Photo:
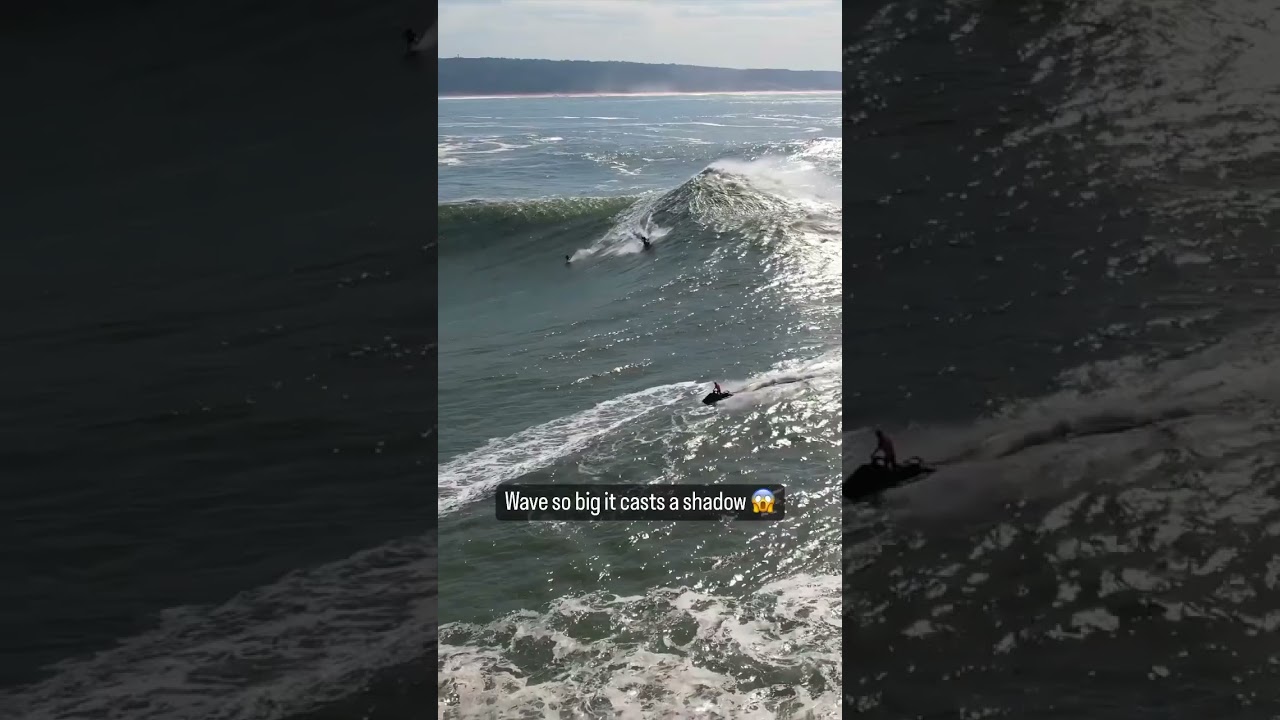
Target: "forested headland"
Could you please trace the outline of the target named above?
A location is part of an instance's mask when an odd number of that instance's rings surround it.
[[[666,92],[840,91],[841,73],[832,71],[797,71],[773,69],[732,69],[682,65],[601,61],[567,61],[491,58],[440,58],[438,62],[439,96],[466,95],[574,94]]]

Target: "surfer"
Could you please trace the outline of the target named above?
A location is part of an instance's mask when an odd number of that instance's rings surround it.
[[[651,242],[647,236],[639,232],[633,231],[633,235],[642,241],[643,249],[651,249]]]
[[[897,469],[896,452],[893,443],[889,438],[881,429],[877,428],[874,432],[877,442],[876,448],[872,453],[871,458],[873,462],[878,454],[882,456],[885,464],[889,469]]]
[[[418,34],[411,28],[404,28],[403,35],[406,45],[406,53],[414,53],[416,50],[415,45],[419,38]]]
[[[565,262],[566,266],[571,264],[571,259],[570,255],[565,255]]]

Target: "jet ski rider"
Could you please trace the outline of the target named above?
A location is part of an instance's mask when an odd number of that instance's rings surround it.
[[[874,463],[878,454],[882,455],[885,465],[890,469],[897,469],[896,454],[893,443],[889,438],[881,429],[877,428],[874,432],[877,440],[876,448],[873,452],[871,458]]]

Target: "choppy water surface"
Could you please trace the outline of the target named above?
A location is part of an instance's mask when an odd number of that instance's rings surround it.
[[[5,363],[0,389],[0,713],[3,720],[258,720],[378,717],[410,688],[408,707],[429,707],[435,656],[434,492],[429,469],[433,445],[435,255],[429,246],[432,179],[414,151],[431,116],[425,92],[435,65],[404,58],[398,30],[416,20],[401,7],[377,1],[94,5],[28,7],[5,18],[0,82],[7,90],[0,131],[8,140],[0,186],[0,337]],[[396,686],[382,681],[415,664],[427,667]]]
[[[845,710],[891,718],[962,712],[967,717],[1132,717],[1139,714],[1198,717],[1269,717],[1278,657],[1275,640],[1280,538],[1277,326],[1276,181],[1280,69],[1276,10],[1261,3],[1109,1],[994,6],[972,3],[883,3],[855,18],[862,28],[847,53],[846,165],[877,170],[849,177],[858,231],[848,231],[845,322],[875,342],[845,344],[845,472],[870,452],[869,427],[890,429],[903,455],[920,455],[943,466],[931,479],[886,494],[880,506],[847,507],[844,520]]]
[[[440,717],[454,718],[535,717],[837,717],[839,713],[838,506],[836,500],[840,390],[841,145],[838,94],[441,100],[439,104],[440,244],[440,491],[441,587]],[[492,489],[502,480],[531,482],[784,482],[798,500],[785,523],[769,526],[718,523],[498,524],[493,520]],[[699,403],[715,380],[738,394],[713,409]],[[644,251],[637,232],[652,238],[653,248]]]

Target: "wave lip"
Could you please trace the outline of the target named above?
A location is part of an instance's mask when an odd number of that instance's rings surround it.
[[[837,212],[842,204],[838,165],[829,161],[839,156],[841,138],[819,138],[788,146],[785,154],[766,154],[754,159],[722,159],[711,163],[686,181],[666,192],[601,196],[547,197],[516,200],[496,200],[476,199],[437,203],[442,235],[467,224],[495,224],[511,231],[603,215],[616,214],[647,200],[653,205],[650,211],[662,216],[680,216],[705,222],[717,215],[717,206],[729,213],[749,213],[757,217],[798,203]],[[440,162],[453,162],[468,151],[465,143],[446,141],[438,144]],[[500,145],[483,151],[499,153],[512,145]],[[551,142],[559,138],[540,138],[536,142]]]

